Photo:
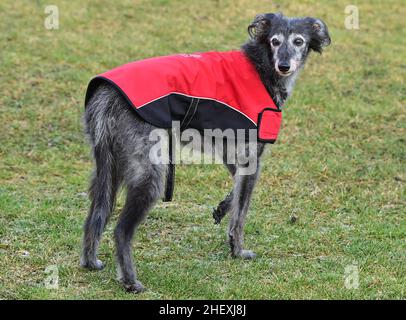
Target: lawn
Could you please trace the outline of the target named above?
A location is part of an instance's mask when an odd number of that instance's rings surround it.
[[[0,1],[0,264],[0,298],[7,299],[298,299],[406,299],[406,110],[405,105],[406,45],[405,7],[401,0],[379,1],[353,1],[359,8],[360,30],[349,30],[344,27],[346,1],[294,1],[233,0],[51,1],[59,8],[59,29],[47,30],[44,25],[46,1]],[[107,266],[102,272],[88,272],[79,267],[82,225],[90,203],[86,194],[92,165],[89,148],[84,138],[81,120],[86,85],[93,75],[135,59],[181,52],[236,49],[247,39],[246,28],[256,13],[281,11],[290,16],[316,16],[325,20],[330,28],[332,44],[322,55],[312,54],[285,109],[283,128],[277,144],[267,150],[263,163],[262,177],[255,192],[246,227],[246,246],[259,254],[255,261],[232,260],[226,241],[227,221],[215,226],[210,212],[231,188],[231,180],[223,167],[218,165],[181,165],[177,167],[175,199],[170,203],[158,203],[136,234],[133,246],[140,280],[149,290],[138,296],[125,293],[116,280],[112,231],[124,198],[120,196],[112,222],[107,228],[100,250],[100,256]],[[58,278],[58,289],[46,284],[50,267]]]

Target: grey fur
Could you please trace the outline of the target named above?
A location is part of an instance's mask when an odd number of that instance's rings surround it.
[[[149,159],[147,150],[155,143],[148,140],[149,134],[155,128],[138,117],[129,107],[123,97],[110,86],[102,84],[86,106],[85,119],[86,129],[90,140],[96,165],[89,192],[91,201],[90,211],[85,223],[84,229],[83,252],[81,265],[90,269],[101,269],[102,265],[96,256],[102,232],[112,212],[117,191],[121,184],[125,183],[127,192],[126,202],[121,214],[114,233],[117,250],[117,259],[121,280],[126,288],[131,291],[142,291],[142,285],[136,281],[136,276],[132,266],[131,247],[131,239],[136,228],[156,201],[162,196],[167,166],[152,164]]]
[[[119,279],[127,290],[135,293],[143,291],[144,287],[137,279],[132,259],[131,242],[134,232],[157,200],[163,196],[167,166],[152,164],[149,158],[149,151],[155,143],[149,139],[150,132],[156,128],[141,119],[122,96],[113,86],[105,84],[99,86],[87,104],[84,119],[87,134],[89,138],[95,161],[95,168],[91,181],[89,193],[91,205],[84,227],[83,250],[81,261],[82,266],[93,270],[103,269],[103,263],[97,259],[97,252],[103,231],[113,210],[117,191],[121,185],[125,185],[127,194],[125,204],[114,232]],[[278,106],[282,106],[292,90],[294,81],[306,58],[309,49],[321,52],[321,47],[329,42],[327,27],[320,20],[311,18],[297,19],[286,18],[281,15],[268,14],[258,16],[249,27],[251,38],[242,48],[257,69],[265,86]],[[226,165],[234,180],[234,188],[212,213],[217,224],[228,212],[231,216],[228,231],[229,242],[232,256],[251,260],[255,255],[252,251],[244,249],[243,238],[243,230],[252,194],[259,175],[259,161],[266,145],[258,142],[254,147],[255,152],[249,155],[257,162],[257,171],[251,175],[241,175],[238,170],[244,166],[239,163]],[[293,73],[286,76],[279,74],[275,68],[275,48],[269,44],[273,34],[281,33],[287,38],[292,31],[303,34],[305,41],[304,47],[300,50],[292,50],[291,46],[286,45],[278,54],[285,59],[294,57],[300,63]],[[245,150],[249,153],[248,143],[240,142]],[[320,27],[316,30],[311,27],[316,24]],[[223,152],[223,159],[227,159],[226,152]]]

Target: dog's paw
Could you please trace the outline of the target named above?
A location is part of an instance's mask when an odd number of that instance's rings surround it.
[[[96,261],[81,261],[81,266],[89,270],[102,270],[104,267],[104,265],[102,261],[98,259],[94,260]]]
[[[253,251],[249,250],[242,250],[240,254],[240,257],[244,259],[251,260],[255,258],[256,256],[256,255]]]
[[[137,281],[134,282],[136,283],[128,283],[130,284],[123,283],[123,285],[127,292],[137,294],[145,291],[146,289],[142,284],[141,282]]]
[[[247,260],[251,260],[255,258],[256,256],[256,255],[253,251],[249,250],[242,250],[237,254],[233,254],[234,259],[235,258],[239,258]]]
[[[214,224],[220,224],[221,220],[223,219],[226,214],[226,212],[219,207],[213,209],[212,215],[214,220],[215,220]]]

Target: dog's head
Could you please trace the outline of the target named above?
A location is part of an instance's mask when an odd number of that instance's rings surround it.
[[[326,24],[319,19],[310,17],[302,18],[288,18],[279,13],[275,14],[270,13],[258,15],[248,28],[248,32],[252,40],[265,47],[268,51],[271,64],[279,75],[283,77],[290,76],[300,69],[303,65],[309,52],[312,50],[321,53],[324,47],[329,45],[331,41]]]

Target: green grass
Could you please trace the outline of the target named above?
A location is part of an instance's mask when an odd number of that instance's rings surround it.
[[[400,0],[382,1],[354,1],[360,11],[360,31],[344,29],[344,1],[279,1],[280,6],[262,0],[174,1],[52,1],[59,6],[60,30],[45,30],[44,23],[46,1],[7,1],[0,2],[0,239],[0,299],[151,299],[155,298],[260,299],[406,299],[406,161],[405,56],[406,34],[404,25],[405,7]],[[322,56],[313,55],[302,73],[285,113],[280,140],[265,156],[262,176],[254,197],[246,228],[246,247],[258,252],[258,258],[251,262],[230,259],[225,237],[226,223],[214,226],[210,212],[231,187],[231,181],[222,166],[178,166],[175,201],[169,204],[159,203],[153,210],[135,237],[134,252],[140,279],[149,289],[146,293],[136,296],[125,293],[116,281],[112,229],[124,199],[120,197],[112,223],[108,226],[99,253],[107,267],[101,272],[87,272],[78,267],[82,227],[89,205],[86,193],[91,164],[90,152],[82,133],[81,118],[86,85],[93,75],[132,60],[169,53],[235,49],[247,38],[245,28],[256,13],[282,11],[288,15],[312,15],[324,19],[329,25],[333,43]],[[359,289],[346,289],[344,285],[345,267],[354,263],[359,267]],[[58,265],[59,290],[44,288],[45,270],[50,265]],[[297,223],[290,223],[291,214],[299,216]]]

